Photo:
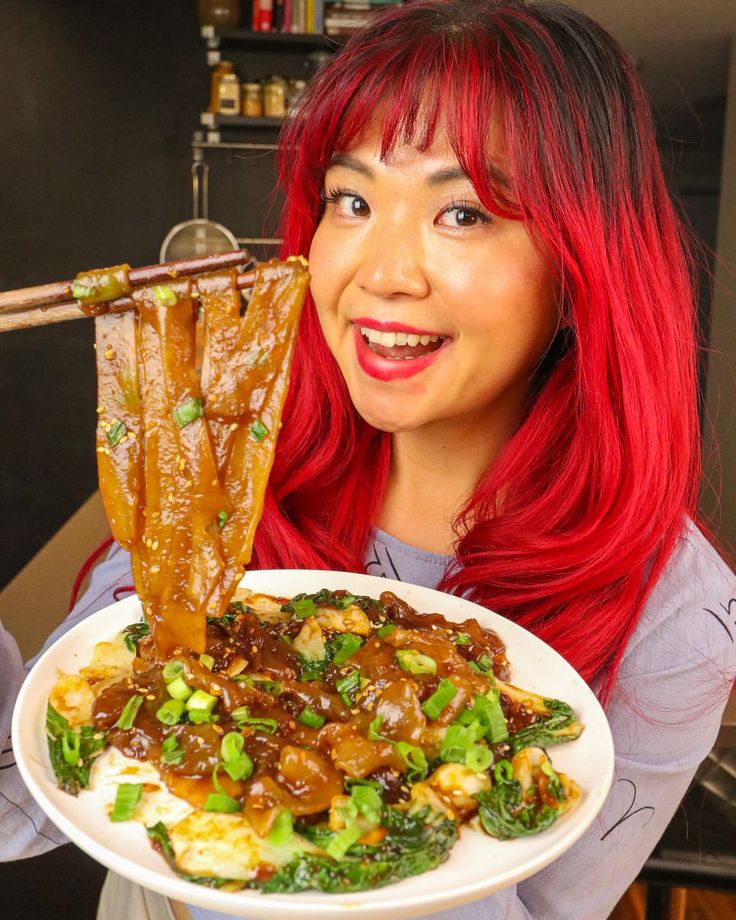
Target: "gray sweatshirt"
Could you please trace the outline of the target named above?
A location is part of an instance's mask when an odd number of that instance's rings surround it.
[[[558,860],[523,883],[479,901],[431,916],[442,920],[604,920],[635,877],[665,829],[697,769],[712,748],[736,670],[736,578],[693,524],[688,526],[651,596],[622,659],[618,681],[607,710],[616,752],[616,767],[611,791],[598,818],[584,836]],[[12,706],[25,673],[15,641],[0,625],[0,743],[0,861],[38,855],[65,840],[38,808],[19,779],[8,740]],[[450,557],[417,550],[378,530],[365,560],[368,573],[434,588],[439,582]],[[114,600],[115,592],[131,582],[129,556],[117,546],[95,571],[89,589],[69,616],[48,639],[45,648],[76,623]],[[225,916],[190,906],[194,920],[215,920]]]

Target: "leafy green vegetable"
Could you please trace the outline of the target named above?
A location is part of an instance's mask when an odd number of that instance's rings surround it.
[[[507,839],[537,834],[552,825],[563,811],[540,803],[533,788],[527,795],[523,797],[521,784],[510,776],[510,772],[496,769],[494,777],[494,784],[490,790],[476,794],[475,798],[479,803],[479,818],[484,831],[491,836],[501,839]],[[560,788],[564,801],[565,796],[560,783]]]
[[[47,708],[46,729],[51,765],[59,788],[75,797],[81,789],[89,787],[89,775],[93,760],[107,747],[106,733],[97,729],[93,726],[83,726],[77,733],[64,717],[48,703]]]
[[[383,611],[383,605],[377,600],[367,596],[337,595],[327,589],[323,589],[312,594],[298,594],[280,608],[282,612],[295,613],[295,604],[305,600],[311,600],[316,607],[333,607],[341,610],[350,605],[355,605],[366,613]]]
[[[234,880],[215,877],[192,876],[181,872],[176,865],[174,851],[165,825],[159,821],[154,825],[145,829],[154,846],[164,857],[173,871],[180,877],[188,881],[209,887],[220,888],[227,885],[242,887],[242,883]]]
[[[355,844],[348,849],[343,859],[337,862],[326,856],[303,854],[294,858],[265,882],[253,881],[250,886],[259,888],[265,893],[289,893],[312,889],[333,893],[343,893],[381,887],[411,876],[431,870],[446,860],[457,838],[457,827],[455,822],[443,816],[430,821],[428,808],[411,815],[391,807],[384,807],[382,823],[388,832],[380,844],[373,846]],[[297,831],[321,847],[326,847],[335,835],[323,828],[298,825]]]
[[[578,738],[584,727],[575,721],[575,714],[571,707],[563,701],[552,699],[545,699],[544,703],[548,714],[526,727],[509,735],[508,742],[511,748],[511,753],[515,754],[524,748],[532,746],[545,748],[555,744],[568,742]]]
[[[123,629],[124,637],[124,643],[128,650],[134,653],[137,653],[137,643],[151,632],[148,623],[143,619],[139,622],[128,626]]]

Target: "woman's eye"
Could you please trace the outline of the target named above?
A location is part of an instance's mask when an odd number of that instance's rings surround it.
[[[365,200],[356,193],[347,189],[329,189],[322,193],[322,199],[325,204],[332,204],[337,212],[343,215],[353,217],[365,217],[370,214],[370,210]]]
[[[443,226],[448,226],[455,229],[464,229],[476,226],[478,223],[487,224],[491,222],[491,216],[484,211],[474,206],[454,202],[440,213],[440,221]]]

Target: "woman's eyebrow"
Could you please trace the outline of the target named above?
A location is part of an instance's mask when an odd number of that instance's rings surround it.
[[[347,153],[338,152],[331,157],[327,169],[338,166],[349,169],[365,176],[370,179],[374,179],[374,172],[369,166],[359,159]],[[437,186],[447,182],[462,179],[470,181],[468,175],[458,166],[441,169],[428,175],[425,179],[425,183],[431,187]]]

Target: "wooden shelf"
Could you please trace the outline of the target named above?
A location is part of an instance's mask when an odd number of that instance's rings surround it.
[[[301,53],[307,50],[337,50],[347,39],[343,36],[330,36],[315,33],[305,34],[273,32],[256,32],[240,29],[227,29],[210,26],[201,26],[201,35],[210,50],[218,50],[222,48],[253,50],[270,48]]]
[[[200,115],[200,124],[210,130],[220,130],[230,128],[248,128],[277,130],[284,124],[284,119],[271,117],[254,117],[217,114],[203,111]]]

